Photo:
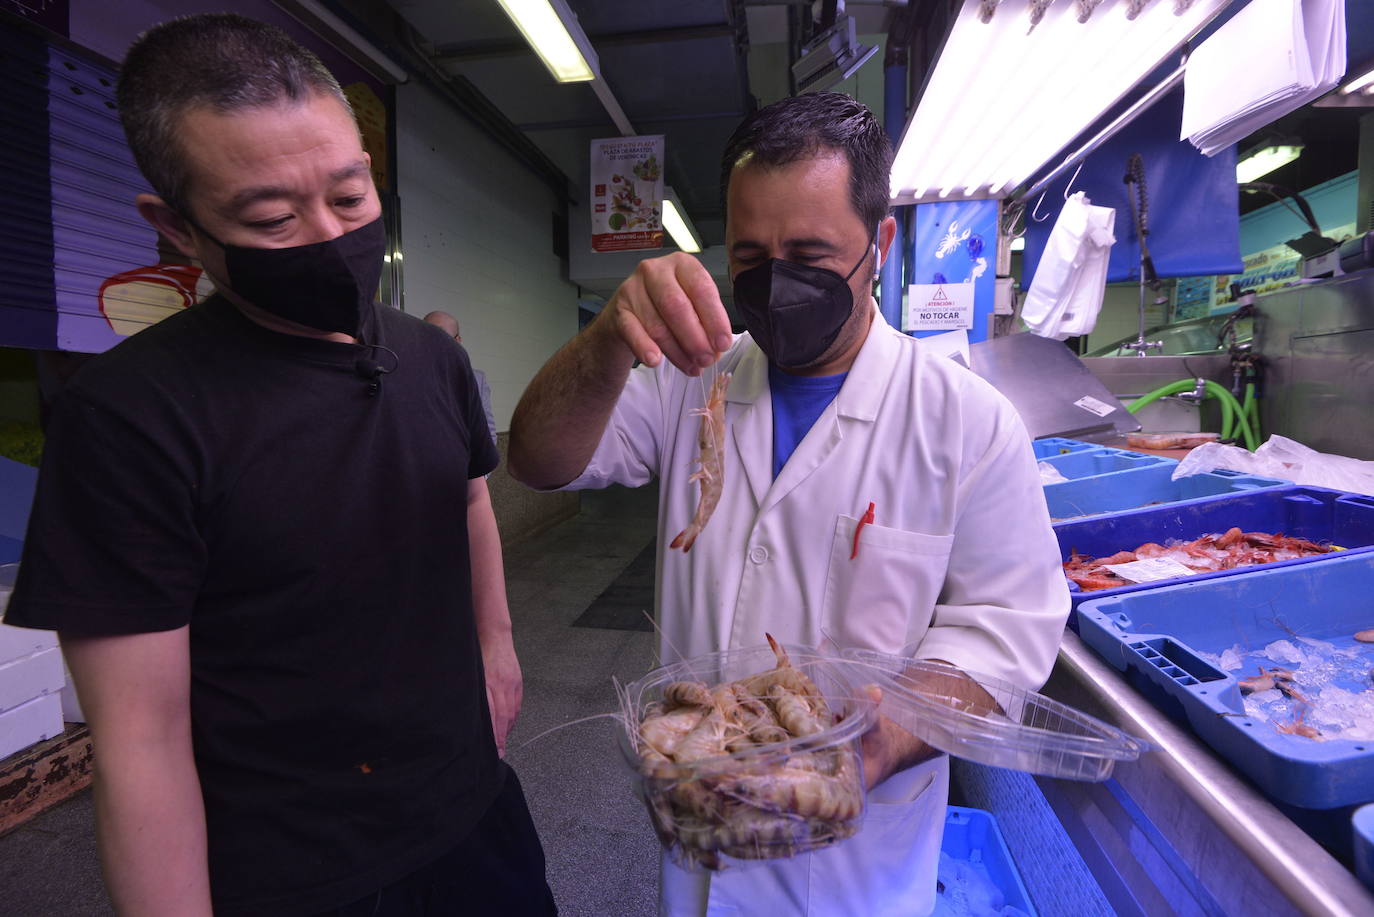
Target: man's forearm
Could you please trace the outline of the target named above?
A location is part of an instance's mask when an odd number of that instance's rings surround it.
[[[97,836],[106,883],[116,913],[141,917],[209,917],[211,910],[203,799],[188,734],[182,741],[136,745],[126,742],[98,743],[94,784]]]
[[[587,328],[557,352],[529,384],[512,417],[507,467],[517,479],[533,487],[559,487],[579,477],[594,453],[633,365],[633,355],[612,326],[616,311],[609,305]]]
[[[478,478],[469,482],[467,511],[474,617],[481,652],[487,700],[498,753],[504,756],[507,738],[519,714],[523,692],[523,679],[513,643],[512,627],[505,590],[503,564],[499,536],[485,480]]]
[[[469,483],[470,492],[467,513],[474,616],[479,638],[485,633],[508,634],[512,630],[506,594],[502,552],[499,534],[485,481],[477,479]]]

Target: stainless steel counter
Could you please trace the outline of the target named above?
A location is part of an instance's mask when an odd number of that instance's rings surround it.
[[[1118,765],[1111,780],[1098,785],[1042,778],[1037,781],[1118,914],[1151,917],[1170,914],[1249,915],[1307,914],[1364,917],[1374,914],[1374,895],[1334,858],[1194,736],[1168,719],[1074,634],[1066,630],[1058,662],[1044,693],[1151,742],[1156,748],[1136,762]]]

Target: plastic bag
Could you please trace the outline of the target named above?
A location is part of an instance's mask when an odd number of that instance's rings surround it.
[[[1048,240],[1020,314],[1028,328],[1038,336],[1059,340],[1093,331],[1103,301],[1110,248],[1114,242],[1115,209],[1093,206],[1081,191],[1067,199]]]
[[[1068,480],[1055,466],[1043,461],[1039,461],[1038,466],[1040,478],[1040,484],[1045,485],[1065,482]]]
[[[1253,453],[1239,447],[1212,443],[1198,446],[1182,459],[1172,475],[1174,480],[1190,475],[1222,469],[1291,481],[1297,484],[1322,487],[1374,496],[1374,462],[1319,452],[1290,439],[1274,435]]]

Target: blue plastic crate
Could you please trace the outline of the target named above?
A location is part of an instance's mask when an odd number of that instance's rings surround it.
[[[1374,890],[1374,803],[1357,809],[1352,818],[1353,846],[1353,857],[1356,875],[1370,888]]]
[[[1176,481],[1171,478],[1177,465],[1153,465],[1105,477],[1090,477],[1045,486],[1044,491],[1052,520],[1064,520],[1196,499],[1202,497],[1288,485],[1286,481],[1247,475],[1235,471],[1223,470],[1187,476]]]
[[[1103,659],[1124,672],[1144,696],[1167,713],[1183,716],[1201,738],[1276,800],[1306,809],[1328,809],[1374,801],[1374,743],[1338,738],[1320,741],[1278,732],[1273,723],[1247,717],[1237,679],[1257,674],[1258,666],[1278,664],[1259,653],[1275,640],[1317,639],[1353,653],[1331,683],[1357,693],[1369,689],[1369,669],[1374,666],[1374,645],[1357,643],[1352,635],[1370,627],[1374,578],[1374,553],[1345,554],[1316,563],[1255,568],[1250,574],[1088,600],[1078,610],[1080,635]],[[1238,644],[1248,650],[1240,669],[1227,673],[1198,654],[1218,656]]]
[[[1210,533],[1222,533],[1235,526],[1247,531],[1278,533],[1338,545],[1350,552],[1374,551],[1374,497],[1304,486],[1294,485],[1223,495],[1058,523],[1054,527],[1064,562],[1074,550],[1086,556],[1103,557],[1150,542],[1189,541]],[[1075,613],[1070,616],[1070,626],[1077,631],[1077,609],[1084,601],[1159,588],[1177,583],[1205,581],[1306,564],[1327,562],[1340,555],[1321,555],[1313,557],[1193,575],[1146,584],[1135,584],[1083,593],[1073,582],[1068,583]]]
[[[1113,480],[1122,473],[1155,466],[1166,467],[1171,471],[1179,464],[1173,459],[1119,449],[1102,447],[1095,449],[1059,455],[1041,459],[1044,463],[1053,467],[1071,481],[1092,477],[1113,476]]]
[[[1030,917],[1037,915],[994,816],[982,810],[950,805],[947,810],[941,851],[951,858],[968,864],[973,871],[996,887],[1002,894],[1004,904],[1018,909]],[[930,917],[947,917],[961,913],[955,900],[954,890],[946,889],[944,893],[937,894],[936,906]]]
[[[1034,454],[1037,460],[1060,455],[1102,449],[1101,445],[1060,437],[1047,437],[1033,441]]]

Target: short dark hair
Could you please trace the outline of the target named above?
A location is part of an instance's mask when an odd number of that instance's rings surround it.
[[[775,168],[831,150],[843,152],[849,164],[851,200],[854,211],[872,231],[890,211],[890,172],[893,154],[891,140],[868,107],[844,94],[829,92],[818,92],[787,98],[760,109],[742,123],[728,141],[721,163],[721,195],[725,202],[732,170],[744,159]]]
[[[207,107],[223,113],[304,100],[314,93],[335,97],[352,116],[352,110],[336,79],[316,56],[277,27],[234,14],[216,13],[177,17],[140,34],[127,53],[117,84],[117,103],[127,140],[140,170],[158,194],[172,207],[187,216],[188,170],[178,138],[178,121],[190,108]]]

